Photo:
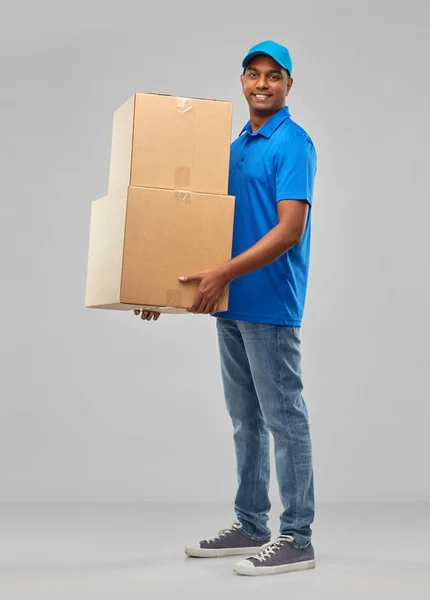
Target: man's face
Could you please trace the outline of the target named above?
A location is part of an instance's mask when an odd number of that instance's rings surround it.
[[[242,89],[250,108],[250,111],[257,116],[269,116],[274,114],[285,106],[285,99],[289,92],[293,83],[293,79],[289,77],[288,72],[284,69],[271,57],[262,55],[254,58],[247,66],[245,72],[241,75]]]

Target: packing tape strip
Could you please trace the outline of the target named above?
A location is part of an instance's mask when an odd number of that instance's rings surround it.
[[[192,108],[192,98],[178,97],[176,99],[177,112],[184,113],[190,111]]]
[[[167,290],[166,297],[166,305],[172,307],[179,307],[181,303],[182,293],[178,290],[174,290],[170,289],[172,290]]]
[[[183,190],[175,190],[175,197],[178,204],[191,204],[191,195],[189,191]]]
[[[190,168],[183,166],[178,166],[175,171],[174,182],[174,188],[177,190],[189,190],[190,182]]]

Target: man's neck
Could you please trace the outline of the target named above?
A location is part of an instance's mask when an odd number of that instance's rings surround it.
[[[272,115],[264,116],[265,117],[252,115],[251,117],[250,115],[250,122],[252,133],[254,133],[259,129],[270,119]]]
[[[276,111],[276,112],[271,114],[265,115],[259,115],[254,113],[250,113],[250,122],[252,133],[254,133],[259,129],[275,114],[280,111]],[[281,110],[286,107],[283,107],[279,110]]]

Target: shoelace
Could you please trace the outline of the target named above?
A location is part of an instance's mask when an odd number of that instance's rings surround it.
[[[276,553],[280,549],[283,547],[285,542],[294,542],[294,537],[287,535],[280,535],[275,541],[267,543],[268,544],[263,545],[261,552],[253,557],[261,562],[263,562],[268,558]]]
[[[212,538],[205,540],[205,541],[209,543],[216,540],[221,538],[230,533],[232,533],[236,530],[237,530],[241,529],[243,525],[237,520],[235,520],[231,526],[231,527],[225,529],[219,530],[218,535],[213,538]]]

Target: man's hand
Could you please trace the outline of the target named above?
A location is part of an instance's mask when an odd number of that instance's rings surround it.
[[[142,311],[138,310],[134,310],[134,314],[138,316],[140,313],[141,315],[141,319],[149,321],[153,319],[155,321],[157,321],[160,316],[161,313],[153,311],[142,310]]]
[[[179,277],[180,282],[187,283],[193,281],[200,281],[199,285],[194,303],[187,311],[194,313],[215,314],[230,282],[224,272],[219,268],[214,268],[197,273],[193,275]]]

